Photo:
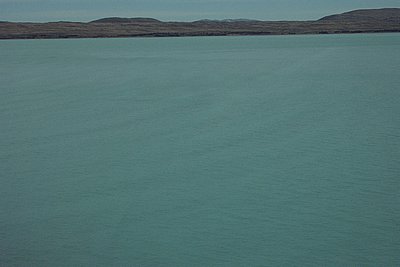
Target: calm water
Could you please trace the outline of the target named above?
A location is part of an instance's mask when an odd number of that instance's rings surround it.
[[[396,266],[400,263],[400,36],[396,34],[367,35],[121,39],[51,40],[0,41],[0,266],[128,266],[206,266],[325,265]]]

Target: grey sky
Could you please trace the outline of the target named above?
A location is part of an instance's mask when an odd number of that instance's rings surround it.
[[[0,0],[0,21],[57,21],[62,20],[87,21],[103,17],[117,16],[126,17],[151,17],[163,20],[189,21],[206,18],[212,19],[235,18],[249,18],[265,20],[310,20],[319,18],[326,15],[362,8],[400,7],[400,0],[280,0],[108,0]]]

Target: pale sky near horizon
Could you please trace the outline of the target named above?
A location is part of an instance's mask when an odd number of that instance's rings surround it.
[[[391,7],[400,7],[400,0],[283,0],[107,0],[0,0],[0,21],[58,21],[62,20],[77,21],[88,21],[100,18],[116,16],[123,17],[151,17],[166,21],[191,21],[199,19],[207,19],[244,18],[266,20],[313,20],[328,15],[357,9]]]

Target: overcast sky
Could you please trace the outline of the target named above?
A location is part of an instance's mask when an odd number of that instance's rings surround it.
[[[0,21],[57,21],[61,20],[88,21],[99,18],[112,16],[131,17],[151,17],[168,21],[189,21],[201,19],[247,18],[265,20],[308,20],[317,19],[326,15],[343,12],[355,9],[366,8],[393,7],[400,7],[400,0],[0,0]]]

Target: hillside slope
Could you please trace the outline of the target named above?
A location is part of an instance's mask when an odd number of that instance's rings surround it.
[[[358,10],[347,12],[341,14],[331,15],[320,19],[319,21],[395,21],[400,22],[400,8],[384,8],[382,9],[370,9]]]
[[[298,34],[320,34],[353,33],[394,32],[400,32],[400,8],[387,8],[384,9],[357,10],[340,14],[328,16],[316,21],[262,21],[241,19],[215,20],[201,20],[193,22],[164,22],[150,18],[120,18],[116,17],[99,19],[88,23],[74,22],[25,23],[0,22],[0,39],[27,39],[50,38],[96,38],[119,37],[150,37],[173,36],[211,36],[234,35],[275,35]]]

